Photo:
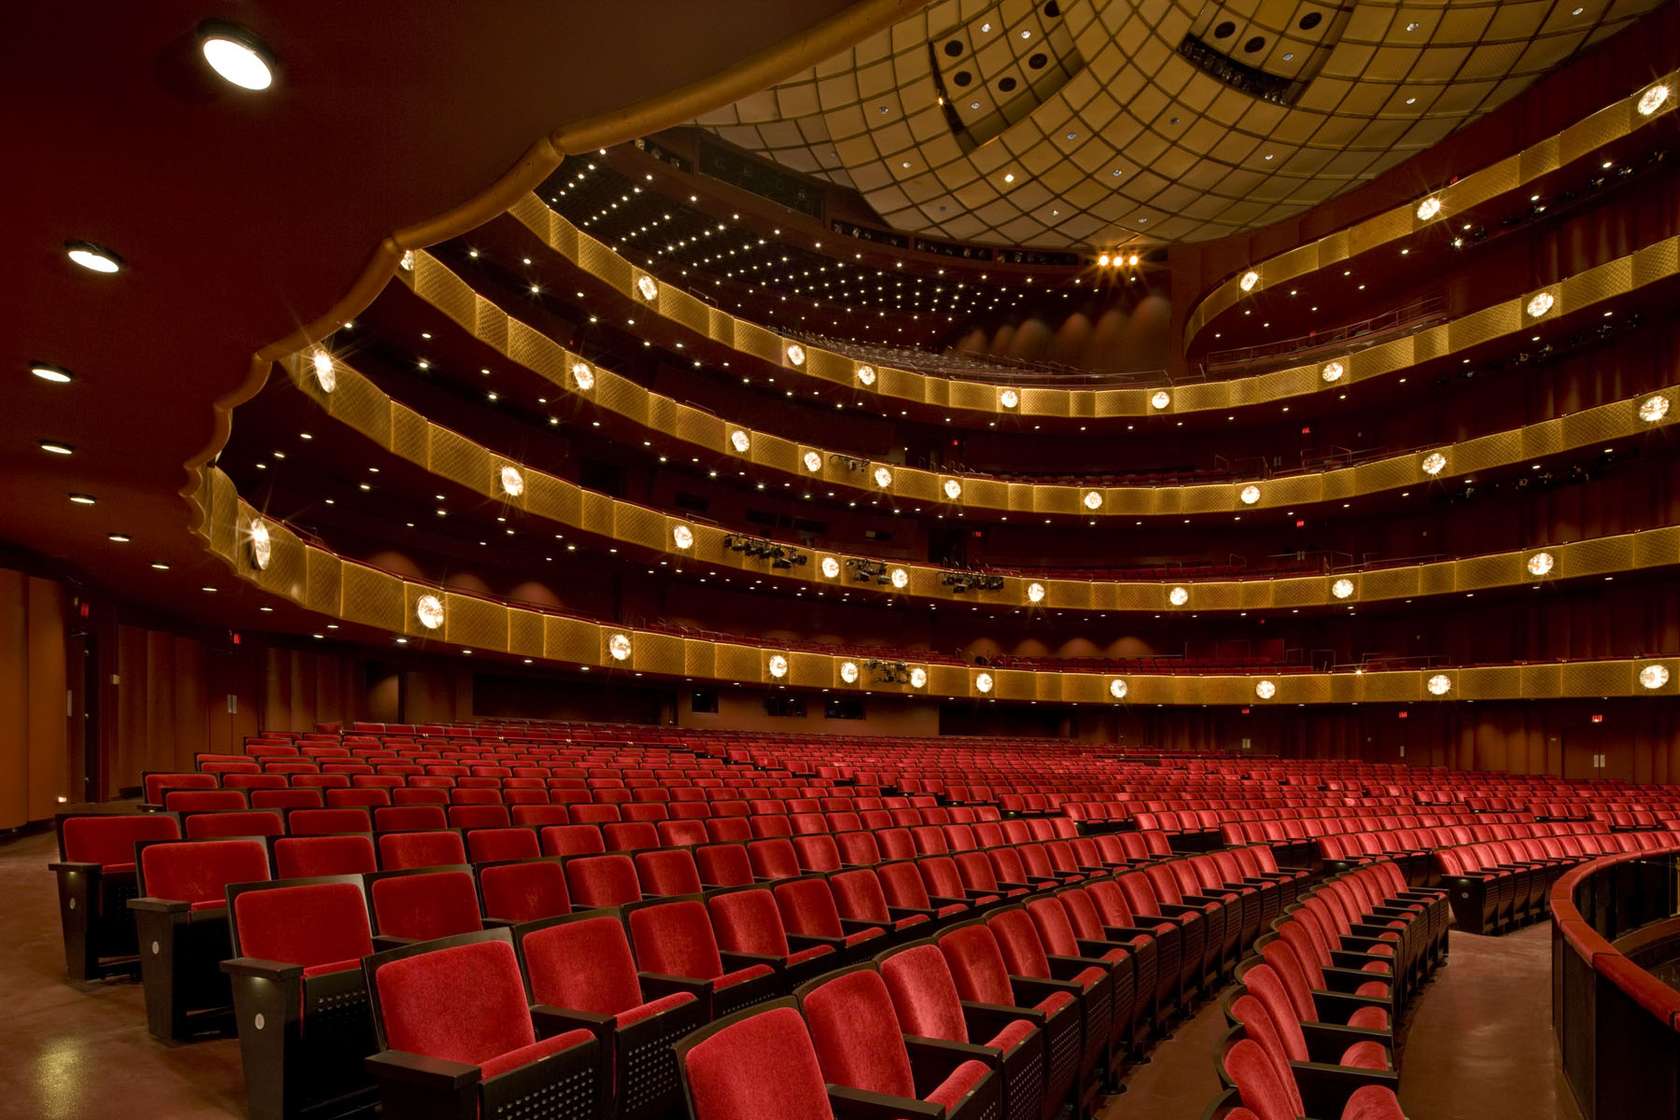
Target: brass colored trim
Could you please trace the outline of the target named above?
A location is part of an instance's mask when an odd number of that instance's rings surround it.
[[[1192,613],[1356,605],[1597,576],[1680,564],[1680,525],[1421,564],[1313,575],[1237,580],[1100,581],[1009,575],[1000,591],[955,593],[944,585],[944,576],[969,573],[923,564],[778,543],[812,556],[804,567],[781,572],[723,547],[723,538],[734,531],[692,521],[586,489],[472,441],[403,407],[343,360],[335,360],[336,388],[323,393],[305,356],[293,354],[283,364],[293,384],[331,418],[384,449],[485,498],[510,505],[552,523],[687,560],[812,587],[853,590],[882,595],[1035,610]],[[850,581],[849,560],[905,569],[909,581],[902,590]],[[1527,457],[1557,445],[1546,434],[1523,428],[1502,438]],[[1670,413],[1680,414],[1680,389],[1670,389],[1604,407],[1633,413],[1654,394],[1671,401]],[[502,487],[501,470],[508,465],[519,471],[523,492],[511,498]],[[1542,576],[1530,574],[1527,562],[1543,551],[1553,559]],[[694,539],[687,549],[677,548],[672,534],[678,525],[688,526]],[[826,557],[841,565],[837,579],[824,578],[819,567]],[[1176,606],[1169,598],[1174,587],[1184,587],[1190,598]],[[1041,603],[1027,599],[1034,582],[1045,588]],[[1346,579],[1353,590],[1338,597],[1337,584]],[[1603,429],[1584,423],[1593,443]]]
[[[848,657],[774,646],[715,642],[526,609],[409,581],[310,545],[284,524],[264,517],[271,538],[268,568],[256,568],[249,543],[249,523],[261,514],[240,498],[230,478],[218,468],[209,467],[194,498],[204,513],[197,532],[237,578],[316,613],[414,639],[436,640],[461,649],[673,676],[862,693],[923,694],[944,698],[1031,700],[1053,703],[1111,703],[1110,684],[1123,679],[1129,703],[1219,706],[1392,702],[1396,703],[1642,695],[1672,697],[1680,690],[1680,658],[1627,659],[1395,671],[1226,676],[1126,674],[1041,671],[918,662],[910,650],[905,662],[926,672],[926,687],[875,684],[862,673],[857,684],[846,685],[839,674]],[[445,615],[437,631],[423,627],[416,606],[422,595],[437,597]],[[1664,686],[1653,690],[1639,685],[1640,669],[1658,664],[1668,671]],[[617,633],[631,638],[629,658],[613,659],[609,643]],[[1432,695],[1427,682],[1445,676],[1448,691]],[[994,681],[991,693],[982,693],[976,682],[983,673]],[[1268,699],[1256,691],[1267,680],[1276,688]]]
[[[1529,147],[1404,204],[1257,263],[1234,274],[1205,294],[1187,315],[1181,342],[1187,352],[1201,330],[1221,313],[1270,287],[1300,280],[1316,271],[1338,265],[1432,225],[1443,223],[1497,197],[1518,190],[1664,117],[1679,101],[1680,70],[1641,84],[1638,90]],[[1672,93],[1650,116],[1641,116],[1636,107],[1641,95],[1653,86],[1667,83]],[[1439,210],[1427,219],[1419,216],[1419,207],[1431,197],[1440,201]],[[1241,279],[1249,270],[1258,273],[1258,280],[1248,292],[1241,290]]]
[[[882,461],[851,470],[858,457],[752,429],[652,391],[630,379],[589,363],[595,382],[586,392],[575,385],[570,370],[581,358],[485,297],[431,254],[415,252],[413,271],[398,274],[420,297],[478,341],[547,380],[553,387],[720,459],[745,461],[792,478],[879,496],[977,512],[1105,518],[1129,518],[1287,509],[1441,481],[1626,436],[1680,421],[1679,408],[1654,425],[1639,421],[1636,400],[1615,402],[1532,425],[1433,449],[1447,455],[1446,468],[1431,476],[1422,469],[1428,450],[1320,472],[1177,486],[1078,486],[1011,481],[988,476],[939,473]],[[1359,380],[1433,358],[1578,311],[1680,272],[1680,237],[1671,237],[1549,286],[1415,335],[1347,358],[1345,379]],[[1539,317],[1528,314],[1529,302],[1543,293],[1552,301]],[[1322,385],[1315,366],[1285,374]],[[1216,383],[1180,388],[1177,396],[1227,387]],[[961,486],[960,496],[948,499],[941,487],[952,478]],[[736,431],[746,434],[748,451],[738,452],[730,441]],[[804,455],[815,452],[821,464],[815,473],[804,468]],[[1251,486],[1260,490],[1256,501],[1243,502],[1242,494]],[[883,468],[891,475],[885,487],[874,482]],[[634,284],[640,270],[625,274],[625,283]]]

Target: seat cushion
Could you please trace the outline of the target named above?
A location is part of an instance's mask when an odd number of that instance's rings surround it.
[[[936,911],[937,916],[942,918],[951,917],[965,912],[969,908],[965,905],[957,903],[951,903],[938,907]]]
[[[851,933],[844,938],[845,947],[851,947],[883,936],[883,930],[877,927]]]
[[[989,1071],[987,1066],[977,1061],[969,1060],[960,1064],[924,1099],[929,1103],[937,1104],[951,1110],[977,1085],[983,1080]]]
[[[1357,987],[1354,994],[1367,997],[1383,999],[1390,999],[1390,989],[1388,984],[1378,981],[1371,981]]]
[[[671,994],[617,1013],[614,1017],[615,1027],[621,1030],[636,1023],[681,1006],[697,1002],[693,994],[682,992]]]
[[[1339,1064],[1346,1067],[1373,1070],[1389,1070],[1389,1062],[1386,1048],[1374,1041],[1362,1041],[1350,1047],[1343,1053]]]
[[[1072,978],[1072,982],[1080,985],[1083,989],[1087,990],[1099,983],[1105,978],[1106,974],[1103,970],[1095,967],[1088,967],[1083,969]]]
[[[566,1032],[548,1039],[543,1039],[496,1056],[481,1063],[479,1067],[483,1079],[487,1080],[515,1070],[593,1039],[590,1031],[580,1029]]]
[[[898,931],[913,928],[919,925],[927,923],[929,919],[927,915],[917,914],[896,920],[893,924],[893,930]]]
[[[1375,1007],[1362,1007],[1349,1016],[1347,1025],[1351,1027],[1368,1030],[1386,1031],[1389,1027],[1389,1016],[1383,1009]]]
[[[801,964],[807,961],[833,953],[832,945],[816,945],[793,953],[785,958],[785,963],[790,966]]]
[[[312,965],[304,968],[302,974],[304,980],[323,975],[356,969],[360,969],[362,962],[358,959],[350,959],[342,961]]]
[[[773,970],[770,966],[759,964],[726,973],[714,981],[714,990],[723,990],[762,976],[772,975]]]

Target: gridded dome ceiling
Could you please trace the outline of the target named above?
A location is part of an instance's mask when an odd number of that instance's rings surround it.
[[[895,229],[931,237],[1014,245],[1103,248],[1138,241],[1201,241],[1273,223],[1370,179],[1516,94],[1541,74],[1659,4],[1661,0],[1587,0],[1336,4],[1311,0],[1012,0],[940,2],[801,75],[698,119],[719,137],[791,168],[855,188]]]

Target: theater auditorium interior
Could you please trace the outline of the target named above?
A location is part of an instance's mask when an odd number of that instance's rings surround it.
[[[0,379],[0,1116],[330,1120],[1639,1120],[1680,1116],[1680,460],[1667,429],[1680,420],[1680,2],[1656,0],[644,0],[638,4],[165,0],[103,5],[17,0],[8,37]]]

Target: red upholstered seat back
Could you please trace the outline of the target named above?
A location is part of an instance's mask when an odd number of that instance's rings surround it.
[[[739,844],[714,844],[695,848],[696,861],[703,883],[710,886],[742,886],[750,884],[754,881],[749,859],[745,847]]]
[[[722,975],[724,970],[716,941],[704,906],[698,901],[683,900],[635,909],[629,915],[630,934],[635,956],[642,970],[700,979],[714,979]]]
[[[1297,1116],[1304,1113],[1304,1107],[1290,1067],[1287,1044],[1281,1036],[1278,1023],[1254,996],[1245,993],[1237,996],[1230,1005],[1230,1014],[1242,1028],[1246,1038],[1258,1044],[1272,1062],[1276,1076],[1290,1097]]]
[[[641,892],[634,865],[630,857],[622,852],[568,859],[565,864],[568,889],[575,904],[588,908],[618,906],[640,900]]]
[[[642,1001],[635,965],[623,926],[615,917],[603,916],[556,924],[527,934],[521,942],[534,1003],[610,1016],[640,1005]]]
[[[775,880],[794,878],[800,874],[798,860],[791,842],[783,837],[753,841],[747,844],[747,853],[753,872],[758,878]]]
[[[1080,956],[1078,937],[1060,896],[1030,900],[1026,904],[1027,912],[1037,932],[1039,941],[1046,953],[1061,956]]]
[[[831,835],[797,835],[792,841],[799,867],[805,872],[829,872],[839,870],[841,863],[838,848]]]
[[[915,863],[908,861],[881,864],[875,870],[886,900],[892,906],[914,909],[932,909],[932,904],[920,871]]]
[[[447,828],[447,817],[443,808],[435,805],[396,805],[389,807],[377,807],[373,810],[375,829],[381,832],[394,832],[440,830]]]
[[[538,858],[540,852],[537,833],[528,828],[511,827],[473,830],[466,835],[470,859],[476,863]]]
[[[826,937],[844,937],[844,932],[832,895],[826,882],[820,879],[796,879],[777,883],[774,889],[775,898],[785,926],[794,933]]]
[[[1315,1021],[1318,1015],[1311,991],[1323,989],[1324,978],[1317,964],[1310,961],[1303,962],[1301,955],[1294,947],[1290,931],[1297,924],[1290,922],[1283,924],[1281,938],[1270,942],[1261,949],[1262,958],[1277,976],[1297,1018],[1303,1021]],[[1305,930],[1294,929],[1293,938],[1306,937]]]
[[[696,1044],[684,1057],[684,1071],[695,1120],[781,1120],[797,1117],[801,1120],[833,1120],[824,1080],[804,1019],[791,1007],[779,1007],[739,1021]]]
[[[417,868],[461,865],[467,862],[464,845],[459,834],[451,831],[381,834],[378,839],[381,867],[386,870],[403,870]]]
[[[1015,1001],[1009,978],[1009,972],[992,931],[986,925],[978,924],[957,927],[939,938],[937,944],[945,958],[961,998],[970,1001],[1012,1006]]]
[[[1095,881],[1085,885],[1081,890],[1094,905],[1103,924],[1107,926],[1133,927],[1137,924],[1128,900],[1117,881],[1105,879]]]
[[[913,1098],[916,1094],[909,1058],[897,1026],[891,998],[879,973],[868,969],[842,974],[804,994],[801,1003],[825,1081],[872,1092]]]
[[[858,831],[838,833],[835,839],[844,862],[856,866],[870,866],[881,862],[881,854],[873,833]]]
[[[1038,978],[1050,978],[1051,974],[1045,948],[1038,935],[1032,919],[1025,909],[1010,909],[988,916],[986,923],[996,939],[998,947],[1010,974]]]
[[[139,841],[180,839],[180,832],[177,818],[160,814],[115,814],[66,818],[63,824],[63,854],[67,861],[99,864],[107,869],[131,867],[135,861],[135,844]]]
[[[1292,1082],[1287,1083],[1279,1076],[1271,1058],[1257,1042],[1245,1039],[1237,1042],[1226,1052],[1222,1064],[1227,1076],[1237,1088],[1244,1105],[1260,1120],[1297,1120],[1301,1115],[1297,1095]]]
[[[538,860],[502,864],[483,868],[478,875],[486,917],[518,922],[531,921],[568,914],[572,910],[564,872],[559,864],[546,860]]]
[[[608,852],[628,852],[659,847],[658,833],[654,824],[644,821],[604,823],[601,827],[602,836]]]
[[[542,854],[563,856],[597,854],[605,852],[606,846],[599,828],[592,824],[573,824],[543,827],[540,831]]]
[[[473,1066],[536,1041],[519,966],[511,945],[503,939],[452,947],[387,962],[373,976],[388,1048]]]
[[[232,916],[237,928],[241,955],[309,967],[357,960],[373,952],[366,900],[358,883],[325,883],[247,891],[235,898]]]
[[[286,818],[287,832],[292,836],[321,836],[337,834],[365,834],[371,830],[371,822],[366,810],[359,808],[305,808],[293,810]]]
[[[1352,1093],[1343,1109],[1341,1120],[1406,1120],[1394,1091],[1382,1086],[1365,1086]],[[1234,1113],[1227,1120],[1239,1120]]]
[[[969,1038],[956,985],[944,956],[936,945],[916,945],[880,961],[880,970],[893,1004],[901,1033],[965,1043]]]
[[[864,868],[839,873],[829,877],[829,886],[839,913],[845,918],[863,921],[886,923],[891,921],[887,900],[875,870]]]
[[[705,825],[701,820],[680,820],[661,821],[656,826],[660,845],[667,847],[691,847],[706,844],[709,838]]]
[[[444,870],[411,875],[403,875],[375,880],[371,887],[372,907],[380,934],[421,940],[430,940],[483,929],[477,894],[470,874],[463,870]]]
[[[1028,873],[1017,850],[1013,848],[998,848],[989,850],[985,853],[990,861],[997,882],[1024,883],[1028,882]]]
[[[193,813],[185,818],[186,837],[190,839],[202,839],[279,836],[285,833],[284,819],[280,810],[248,810],[242,811]]]
[[[534,827],[569,824],[571,818],[565,806],[553,804],[523,804],[510,807],[510,816],[513,824]]]
[[[274,845],[275,873],[277,878],[286,879],[372,873],[378,868],[372,839],[365,835],[324,835],[276,838]]]
[[[694,857],[687,848],[667,848],[638,852],[633,858],[642,893],[651,896],[669,896],[700,893],[702,885]]]
[[[995,892],[999,890],[998,879],[993,870],[989,855],[985,852],[976,851],[956,853],[951,857],[957,868],[962,881],[967,889],[984,892]]]
[[[248,805],[246,792],[238,789],[195,789],[191,790],[173,790],[166,793],[164,799],[164,809],[169,812],[182,813],[246,809]]]
[[[261,841],[247,839],[159,844],[147,847],[140,854],[140,870],[145,893],[152,897],[195,903],[213,903],[223,901],[227,884],[268,880],[270,876],[267,850]]]
[[[1059,897],[1071,927],[1076,937],[1089,940],[1107,940],[1103,922],[1090,895],[1083,890],[1075,889],[1063,892]]]
[[[707,908],[714,932],[721,946],[729,951],[784,957],[789,956],[790,948],[783,922],[774,897],[769,889],[756,888],[715,894],[707,902]]]
[[[928,895],[956,899],[966,898],[965,889],[955,861],[950,856],[932,857],[917,861],[916,866]]]
[[[1282,981],[1269,966],[1262,964],[1250,968],[1244,976],[1243,984],[1249,994],[1262,1006],[1281,1045],[1285,1062],[1309,1060],[1306,1042],[1293,1006]]]

